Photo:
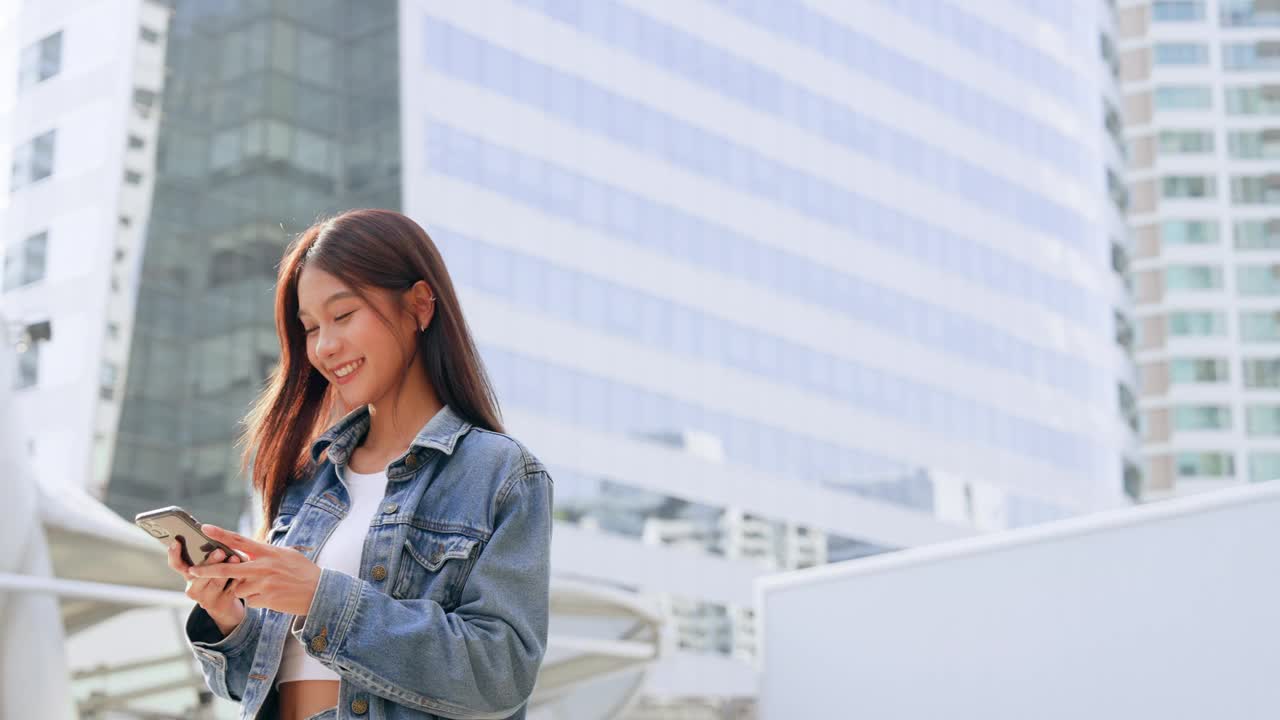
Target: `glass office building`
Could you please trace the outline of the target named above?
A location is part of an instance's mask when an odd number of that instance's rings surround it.
[[[354,206],[398,207],[401,203],[396,2],[381,0],[370,2],[174,2],[171,16],[152,211],[147,230],[128,373],[106,501],[125,516],[164,504],[181,504],[209,522],[236,524],[245,506],[245,480],[239,471],[238,424],[279,354],[273,319],[274,271],[289,238],[320,216]]]

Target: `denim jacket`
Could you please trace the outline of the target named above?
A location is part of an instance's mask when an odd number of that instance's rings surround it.
[[[387,466],[387,493],[366,535],[358,578],[324,567],[308,614],[300,617],[262,608],[249,608],[243,622],[225,638],[198,604],[188,618],[186,633],[211,691],[241,704],[241,719],[273,717],[277,696],[273,685],[287,635],[292,633],[313,657],[340,675],[338,718],[524,718],[547,641],[553,484],[545,468],[522,444],[508,436],[472,426],[446,405],[422,428],[406,452]],[[312,477],[289,485],[267,538],[273,544],[293,546],[313,559],[350,505],[349,495],[337,472],[369,430],[368,408],[363,407],[348,414],[311,445]]]

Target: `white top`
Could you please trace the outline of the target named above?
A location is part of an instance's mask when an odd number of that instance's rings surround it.
[[[385,470],[370,474],[357,473],[345,466],[341,475],[351,500],[350,509],[338,524],[315,558],[316,565],[358,577],[364,543],[372,521],[385,495],[387,478]],[[300,641],[288,632],[275,684],[298,680],[340,680],[337,674],[307,654]]]

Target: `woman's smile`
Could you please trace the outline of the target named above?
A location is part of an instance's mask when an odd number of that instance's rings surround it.
[[[351,380],[358,371],[364,364],[364,359],[361,358],[357,360],[343,365],[336,368],[332,371],[337,384],[345,384]]]

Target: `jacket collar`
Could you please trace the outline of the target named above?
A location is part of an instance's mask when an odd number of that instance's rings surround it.
[[[318,462],[320,453],[326,450],[329,458],[335,465],[346,465],[350,455],[367,434],[370,427],[370,413],[367,405],[363,405],[345,416],[312,443],[310,453],[313,462]],[[451,455],[460,437],[471,428],[472,424],[458,415],[449,404],[445,404],[422,428],[411,443],[410,450],[415,447],[438,449],[447,455]]]

